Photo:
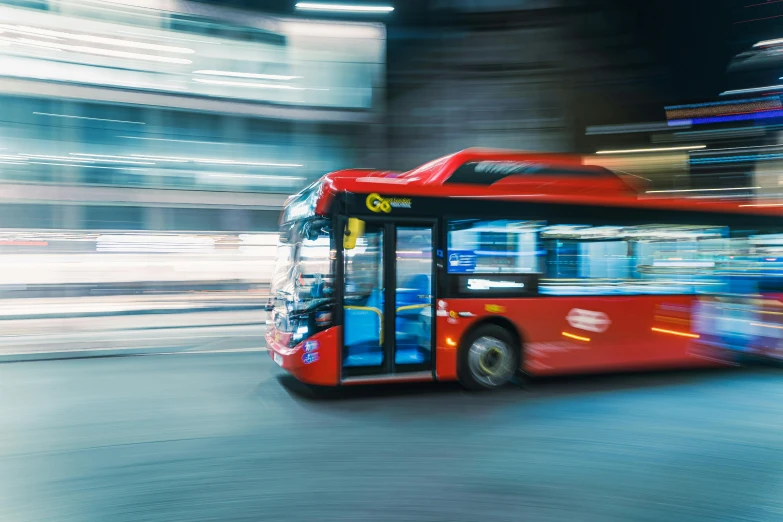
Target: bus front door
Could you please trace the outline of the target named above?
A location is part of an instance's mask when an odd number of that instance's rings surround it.
[[[433,361],[434,245],[434,223],[377,221],[367,220],[363,225],[363,231],[354,244],[343,249],[343,321],[342,376],[344,381],[362,377],[409,379],[412,374],[432,375]]]

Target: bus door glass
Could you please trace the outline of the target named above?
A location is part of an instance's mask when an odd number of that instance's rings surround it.
[[[350,221],[345,230],[355,236],[344,241],[344,323],[342,363],[344,375],[387,374],[421,371],[431,368],[432,356],[433,275],[434,271],[433,224],[409,224],[367,221],[357,226]]]
[[[344,241],[344,334],[342,359],[344,368],[380,368],[385,364],[384,343],[385,311],[385,289],[386,275],[384,259],[384,246],[385,228],[383,224],[366,223],[362,226],[363,232],[361,236]],[[351,226],[354,221],[350,221],[346,230],[355,234],[360,227]]]
[[[395,365],[400,366],[426,364],[431,361],[433,286],[433,226],[398,226],[396,230],[396,247],[395,338]]]

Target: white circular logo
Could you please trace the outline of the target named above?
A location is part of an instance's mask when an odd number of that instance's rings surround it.
[[[574,308],[567,314],[566,319],[569,325],[574,328],[592,332],[601,333],[605,332],[611,324],[610,318],[603,312],[585,310]]]

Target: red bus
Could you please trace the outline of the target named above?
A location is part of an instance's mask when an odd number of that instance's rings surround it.
[[[694,355],[694,343],[701,337],[691,326],[692,309],[700,294],[721,292],[725,282],[716,267],[733,252],[752,247],[755,236],[773,237],[783,231],[778,208],[750,205],[707,203],[700,199],[654,199],[641,197],[626,181],[604,168],[586,165],[578,157],[468,149],[403,173],[350,169],[329,174],[288,200],[281,216],[278,256],[273,278],[266,339],[270,355],[277,364],[304,383],[329,386],[390,381],[458,380],[471,389],[500,387],[519,372],[534,375],[697,366],[714,363]]]

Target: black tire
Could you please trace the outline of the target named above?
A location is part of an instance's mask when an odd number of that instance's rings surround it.
[[[460,382],[465,388],[473,390],[487,390],[500,388],[512,380],[519,370],[520,362],[520,347],[515,338],[506,328],[492,324],[486,324],[478,327],[465,338],[459,349],[458,360],[458,377]]]

